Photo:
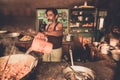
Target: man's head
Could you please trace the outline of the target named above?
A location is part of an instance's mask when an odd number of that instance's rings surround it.
[[[48,22],[53,22],[57,21],[58,16],[58,12],[57,9],[53,8],[47,8],[46,11],[46,16],[48,20]]]

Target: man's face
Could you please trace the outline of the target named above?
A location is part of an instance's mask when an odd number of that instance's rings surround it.
[[[55,15],[52,11],[48,11],[46,15],[48,22],[52,22],[56,21],[57,17],[57,15]]]

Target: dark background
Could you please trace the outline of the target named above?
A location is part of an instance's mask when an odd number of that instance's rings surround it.
[[[8,28],[8,25],[12,27],[18,27],[24,29],[29,28],[33,28],[34,30],[36,23],[36,8],[45,8],[49,7],[64,8],[71,8],[75,5],[83,5],[83,4],[85,0],[0,0],[0,29],[1,27],[5,27],[7,26]],[[120,1],[118,0],[86,0],[88,3],[88,5],[92,5],[96,6],[99,9],[106,9],[108,11],[108,15],[106,19],[106,22],[105,27],[111,29],[112,26],[115,25],[119,25],[120,23],[119,24],[120,14],[120,5],[119,7]]]

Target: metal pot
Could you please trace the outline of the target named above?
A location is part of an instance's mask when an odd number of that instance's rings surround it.
[[[113,50],[111,51],[112,55],[112,58],[116,61],[120,61],[120,49],[116,49],[118,50]]]
[[[0,79],[4,80],[5,79],[9,80],[10,79],[20,80],[22,78],[26,75],[37,65],[38,61],[36,58],[30,55],[24,54],[14,54],[14,55],[2,57],[0,59]],[[9,57],[9,60],[7,64],[6,63],[8,59]]]
[[[7,34],[7,37],[17,37],[21,34],[17,32],[15,32]]]
[[[74,80],[73,77],[75,77],[76,76],[77,80],[94,80],[95,79],[95,76],[93,70],[90,69],[86,67],[83,67],[83,66],[71,66],[71,68],[70,67],[68,67],[63,70],[63,72],[65,76],[65,79],[67,77],[67,80]],[[73,70],[75,71],[75,75],[73,75],[73,73],[74,73]],[[70,78],[71,76],[68,76],[68,75],[71,75],[72,74],[72,78]],[[71,68],[73,68],[71,69]],[[74,69],[72,70],[72,69]],[[69,79],[68,78],[69,77]],[[66,75],[67,75],[67,76]],[[76,80],[76,79],[75,80]]]

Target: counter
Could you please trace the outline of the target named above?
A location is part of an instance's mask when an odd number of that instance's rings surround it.
[[[23,78],[26,80],[65,80],[64,77],[63,73],[62,75],[63,66],[66,66],[66,63],[64,62],[39,62],[37,66],[33,72],[29,75],[25,78],[27,79]],[[81,62],[75,62],[74,64],[78,66],[78,65],[81,66],[87,67],[91,69],[95,72],[96,79],[94,80],[118,80],[115,78],[119,78],[119,76],[116,76],[116,70],[117,66],[116,62],[115,62],[111,60],[98,60],[100,61],[88,62],[85,63]]]

